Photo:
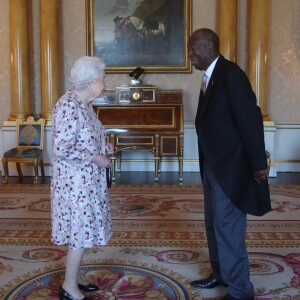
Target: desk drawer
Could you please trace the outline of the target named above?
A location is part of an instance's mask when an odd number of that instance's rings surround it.
[[[175,135],[164,135],[160,136],[160,156],[180,156],[178,155],[179,149],[179,136]]]
[[[183,114],[181,105],[143,105],[139,106],[111,106],[97,107],[96,112],[98,117],[104,126],[108,129],[125,129],[129,132],[153,132],[170,131],[175,132],[182,130],[183,124]]]
[[[135,145],[136,146],[145,146],[154,145],[154,135],[142,135],[140,136],[136,135],[132,136],[128,135],[130,136],[116,136],[116,146],[120,146],[124,145],[129,146]]]

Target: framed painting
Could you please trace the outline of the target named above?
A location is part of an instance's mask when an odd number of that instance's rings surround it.
[[[147,73],[190,73],[192,68],[187,53],[187,42],[188,38],[191,33],[191,0],[86,0],[87,44],[87,55],[97,56],[102,58],[106,64],[106,73],[128,73],[133,69],[140,65]]]

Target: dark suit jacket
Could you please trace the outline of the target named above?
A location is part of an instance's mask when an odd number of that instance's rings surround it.
[[[254,179],[253,171],[267,169],[267,161],[265,151],[263,122],[260,108],[256,104],[256,96],[252,90],[251,85],[244,71],[236,64],[220,56],[217,62],[209,82],[206,92],[204,96],[200,93],[199,103],[195,123],[198,140],[200,169],[202,178],[203,178],[202,166],[207,162],[212,169],[222,189],[238,208],[247,213],[255,215],[262,215],[271,210],[269,190],[267,179],[258,184]]]

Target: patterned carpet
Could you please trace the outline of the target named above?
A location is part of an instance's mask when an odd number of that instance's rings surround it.
[[[108,246],[89,249],[85,257],[83,270],[90,281],[98,285],[102,291],[89,295],[92,299],[103,300],[109,299],[136,300],[148,299],[159,300],[191,299],[196,300],[220,299],[226,292],[226,288],[218,287],[211,290],[190,289],[189,282],[207,276],[210,272],[203,218],[203,195],[201,186],[191,185],[114,185],[110,190],[110,195],[113,218],[114,235]],[[58,298],[58,289],[63,279],[66,248],[53,246],[50,240],[50,218],[49,185],[13,184],[1,184],[0,192],[0,299],[53,300]],[[256,290],[256,300],[300,300],[300,186],[270,186],[273,211],[261,218],[249,216],[247,240],[251,266],[251,278]]]

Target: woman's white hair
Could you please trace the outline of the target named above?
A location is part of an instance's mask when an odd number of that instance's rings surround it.
[[[80,90],[86,88],[89,83],[97,82],[99,80],[99,76],[103,74],[104,74],[105,64],[100,58],[96,57],[86,56],[82,56],[84,57],[79,58],[73,65],[71,69],[70,76],[70,80],[72,84],[72,85],[75,89]]]

